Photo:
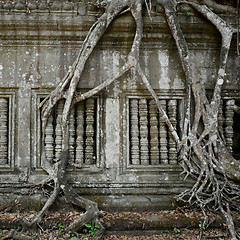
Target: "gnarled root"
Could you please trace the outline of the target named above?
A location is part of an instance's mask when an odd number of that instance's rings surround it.
[[[19,232],[18,233],[16,229],[11,229],[8,235],[2,238],[2,240],[10,239],[23,240],[33,240],[33,238],[31,237],[29,237]]]
[[[80,207],[84,207],[86,211],[82,216],[77,219],[67,227],[66,231],[78,232],[81,231],[85,224],[90,223],[93,221],[95,224],[100,226],[100,231],[99,229],[98,234],[99,236],[104,233],[105,228],[103,226],[100,220],[100,218],[104,215],[99,211],[98,206],[96,203],[89,200],[81,197],[76,194],[73,192],[69,192],[69,190],[65,191],[65,192],[67,200],[71,202],[73,204]]]

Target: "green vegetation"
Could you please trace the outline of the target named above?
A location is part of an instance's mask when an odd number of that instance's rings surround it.
[[[175,232],[176,234],[181,232],[181,230],[175,227],[173,230],[174,234]]]
[[[98,225],[95,225],[94,221],[92,221],[91,224],[85,224],[86,229],[85,227],[84,232],[90,234],[91,236],[95,236],[95,235],[98,229],[99,230],[102,228]]]

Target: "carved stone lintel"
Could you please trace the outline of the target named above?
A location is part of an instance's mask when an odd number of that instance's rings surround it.
[[[155,101],[154,100],[150,100],[149,102],[149,106],[150,124],[150,157],[151,163],[152,165],[156,165],[159,164],[159,148],[158,129],[158,120],[157,115],[158,113]]]
[[[6,98],[0,98],[0,165],[9,163],[8,162],[8,99]]]
[[[169,163],[172,164],[177,164],[177,148],[176,143],[170,132],[168,132],[169,142]],[[168,103],[168,113],[170,121],[175,129],[176,129],[177,123],[177,100],[169,100]]]
[[[96,163],[95,149],[94,142],[94,117],[95,107],[95,103],[94,99],[87,99],[86,102],[86,140],[85,145],[86,143],[85,154],[85,164],[92,164]]]
[[[81,102],[77,104],[76,116],[77,126],[76,132],[77,136],[76,143],[76,161],[74,161],[78,164],[83,164],[84,162],[84,138],[83,140],[84,132],[84,102]]]
[[[167,133],[167,128],[166,124],[164,120],[159,113],[159,130],[160,148],[160,160],[161,164],[168,164],[168,151],[167,146],[168,148]],[[160,102],[162,106],[163,110],[167,111],[166,110],[166,100],[160,100]]]
[[[148,131],[148,117],[147,119],[148,113],[148,104],[147,99],[140,99],[139,102],[139,106],[140,124],[140,161],[141,165],[149,165],[149,152]]]
[[[225,112],[225,134],[226,146],[229,152],[232,153],[233,137],[233,124],[234,108],[235,100],[228,100],[226,101]]]
[[[130,102],[130,109],[131,121],[130,126],[131,136],[130,143],[131,141],[130,151],[131,159],[131,163],[135,165],[140,164],[139,145],[139,133],[138,110],[138,100],[136,99],[131,99]]]

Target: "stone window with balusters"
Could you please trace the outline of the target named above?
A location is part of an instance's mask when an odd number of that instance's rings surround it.
[[[126,166],[131,168],[144,166],[153,167],[171,165],[177,165],[179,160],[178,157],[177,148],[176,144],[171,135],[166,124],[160,114],[154,101],[149,97],[134,96],[127,96],[128,106],[127,114],[128,134],[128,149],[127,147],[128,154]],[[233,98],[228,98],[224,97],[219,113],[219,127],[224,136],[228,150],[236,159],[240,159],[239,149],[240,129],[239,125],[240,117],[234,111],[233,107],[236,102]],[[183,98],[179,97],[168,97],[160,99],[161,105],[166,112],[171,122],[181,135],[181,130],[183,115],[182,111],[183,107]]]
[[[15,92],[10,90],[6,90],[2,92],[0,92],[0,170],[9,169],[7,170],[13,169],[14,165],[14,145],[13,143],[15,134],[14,133],[15,110],[14,108],[15,104]]]
[[[149,95],[127,94],[124,101],[123,124],[121,130],[123,138],[122,159],[125,159],[123,164],[128,168],[148,167],[151,168],[172,165],[178,165],[178,156],[176,144],[171,135],[166,124],[160,114],[153,99]],[[100,130],[105,127],[100,123],[104,113],[101,107],[103,104],[102,98],[97,96],[79,103],[75,105],[70,114],[69,121],[69,150],[70,162],[83,167],[95,166],[100,167],[100,145],[105,146],[101,142],[104,137],[105,130]],[[0,93],[0,169],[11,168],[14,164],[14,144],[15,113],[14,106],[15,92]],[[238,159],[240,159],[239,148],[240,131],[239,126],[240,118],[234,111],[234,105],[240,103],[239,98],[224,97],[219,112],[219,127],[225,138],[227,149]],[[44,141],[47,160],[58,161],[62,151],[62,139],[61,118],[64,105],[64,100],[60,100],[57,104],[49,118],[47,124]],[[171,122],[180,134],[181,132],[183,113],[182,111],[184,102],[183,95],[170,97],[164,96],[160,98],[161,105],[166,112]],[[33,125],[38,122],[35,128],[37,132],[32,138],[33,154],[33,166],[37,168],[41,168],[40,152],[41,136],[40,111],[32,121]],[[36,92],[33,96],[33,99],[39,99],[33,105],[33,109],[36,113],[37,106],[46,94]],[[101,155],[101,163],[105,158]]]
[[[83,167],[94,166],[99,167],[99,123],[100,101],[99,97],[93,97],[77,104],[73,107],[70,113],[68,124],[69,134],[69,151],[70,163],[76,166]],[[46,128],[44,141],[45,147],[46,158],[51,161],[58,161],[61,155],[62,149],[62,131],[61,122],[62,114],[64,106],[64,100],[59,100],[48,119]],[[35,167],[40,169],[41,165],[41,159],[40,155],[41,143],[40,139],[41,131],[40,110],[36,117],[38,120],[38,127],[36,127],[37,132],[36,134],[38,141],[35,142],[37,146],[34,151],[37,152],[38,157],[35,160]],[[39,94],[38,99],[36,106],[45,98],[41,97],[45,94]]]
[[[134,165],[149,165],[172,164],[177,164],[177,153],[176,144],[171,135],[163,119],[160,115],[154,100],[146,98],[130,98],[129,101],[129,140],[130,144],[129,149],[130,152],[129,157],[129,164]],[[178,99],[162,99],[160,101],[163,108],[167,113],[171,122],[176,129],[177,126],[177,115]]]
[[[96,164],[97,159],[96,158],[96,115],[97,99],[92,99],[92,98],[79,103],[74,107],[70,113],[69,122],[69,153],[70,161],[77,164],[81,164],[89,165]],[[61,155],[62,149],[62,134],[61,121],[62,113],[64,105],[64,100],[60,100],[57,105],[52,114],[49,118],[46,128],[45,139],[45,147],[46,155],[47,159],[51,160],[58,161]]]

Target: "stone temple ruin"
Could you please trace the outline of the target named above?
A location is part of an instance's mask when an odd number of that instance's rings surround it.
[[[101,9],[81,1],[56,1],[52,4],[43,1],[38,3],[2,2],[0,8],[0,175],[0,206],[4,207],[11,201],[18,199],[25,205],[37,207],[44,199],[39,191],[31,192],[31,186],[45,178],[46,174],[41,167],[40,155],[41,131],[39,103],[51,92],[67,71],[77,56],[80,47],[90,27],[101,13]],[[191,185],[191,181],[183,181],[176,146],[150,95],[135,72],[131,71],[98,95],[77,104],[71,113],[69,121],[70,141],[70,161],[80,164],[82,168],[68,168],[68,178],[80,194],[97,202],[102,209],[155,209],[172,207],[175,203],[173,197]],[[141,64],[174,126],[181,134],[184,97],[184,75],[176,48],[160,6],[153,6],[151,20],[146,12],[144,19],[144,36],[141,48]],[[125,61],[133,40],[135,25],[129,13],[115,20],[100,41],[89,60],[79,85],[79,91],[84,92],[96,86],[112,76]],[[212,25],[195,13],[185,14],[190,10],[183,7],[179,13],[183,30],[190,48],[192,60],[196,67],[197,74],[204,80],[210,96],[217,69],[219,59],[220,37]],[[240,118],[233,110],[234,103],[240,106],[240,94],[239,73],[240,59],[236,53],[236,36],[230,52],[227,69],[226,82],[224,86],[220,125],[223,128],[228,148],[234,154],[235,158],[240,159]],[[58,159],[62,149],[62,137],[60,123],[64,100],[60,100],[48,121],[45,139],[47,159]],[[235,26],[235,16],[221,15]]]

